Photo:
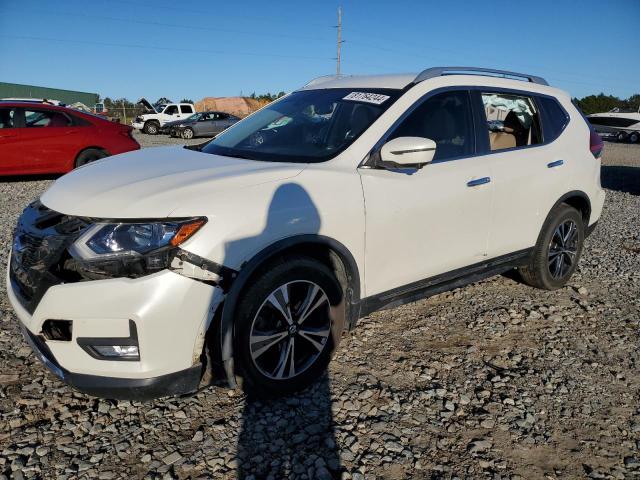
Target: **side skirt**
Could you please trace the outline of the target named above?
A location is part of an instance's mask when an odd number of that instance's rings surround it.
[[[422,299],[497,275],[514,268],[526,265],[533,251],[533,247],[454,270],[425,279],[362,299],[360,306],[360,319],[376,311],[393,308]]]

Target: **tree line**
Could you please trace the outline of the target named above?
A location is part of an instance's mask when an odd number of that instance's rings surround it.
[[[622,110],[631,110],[637,112],[640,107],[640,94],[635,94],[626,99],[622,99],[618,97],[610,95],[606,95],[603,93],[587,96],[580,99],[576,98],[573,98],[573,102],[580,108],[585,115],[596,113],[607,112],[615,108],[618,108]]]

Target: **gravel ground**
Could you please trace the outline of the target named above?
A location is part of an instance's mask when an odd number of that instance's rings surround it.
[[[273,402],[248,401],[240,391],[212,387],[190,397],[144,403],[100,400],[74,392],[46,371],[21,339],[4,290],[0,285],[0,477],[29,478],[242,478],[246,479],[317,478],[448,478],[640,478],[640,357],[639,353],[640,301],[640,146],[607,144],[602,179],[609,192],[599,227],[587,241],[580,268],[567,287],[554,292],[535,291],[505,275],[366,318],[352,334],[345,338],[326,378],[299,395]],[[48,186],[52,180],[19,180],[0,183],[0,267],[4,271],[12,226],[22,208]],[[140,137],[145,147],[167,142],[165,137]]]

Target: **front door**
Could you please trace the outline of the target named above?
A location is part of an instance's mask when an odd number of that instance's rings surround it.
[[[20,130],[16,123],[17,119],[16,114],[17,109],[14,107],[2,107],[0,110],[0,175],[8,175],[17,173],[23,170],[24,151],[20,141]]]
[[[407,136],[431,138],[437,146],[433,162],[417,170],[369,168],[360,168],[366,208],[366,238],[365,271],[367,296],[375,295],[387,290],[408,285],[427,278],[479,262],[485,259],[493,189],[491,178],[490,159],[486,156],[475,157],[475,135],[470,94],[466,91],[447,91],[426,97],[394,130],[386,140]]]

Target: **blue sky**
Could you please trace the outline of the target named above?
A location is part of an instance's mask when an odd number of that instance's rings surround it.
[[[314,77],[335,72],[337,6],[343,6],[343,74],[411,72],[438,65],[471,65],[515,70],[545,76],[551,84],[569,91],[574,97],[603,92],[625,97],[640,91],[640,0],[595,1],[544,0],[424,1],[253,1],[83,0],[50,1],[42,0],[0,0],[0,81],[22,83],[94,92],[114,98],[168,97],[176,101],[184,97],[197,100],[205,96],[227,96],[292,90]]]

